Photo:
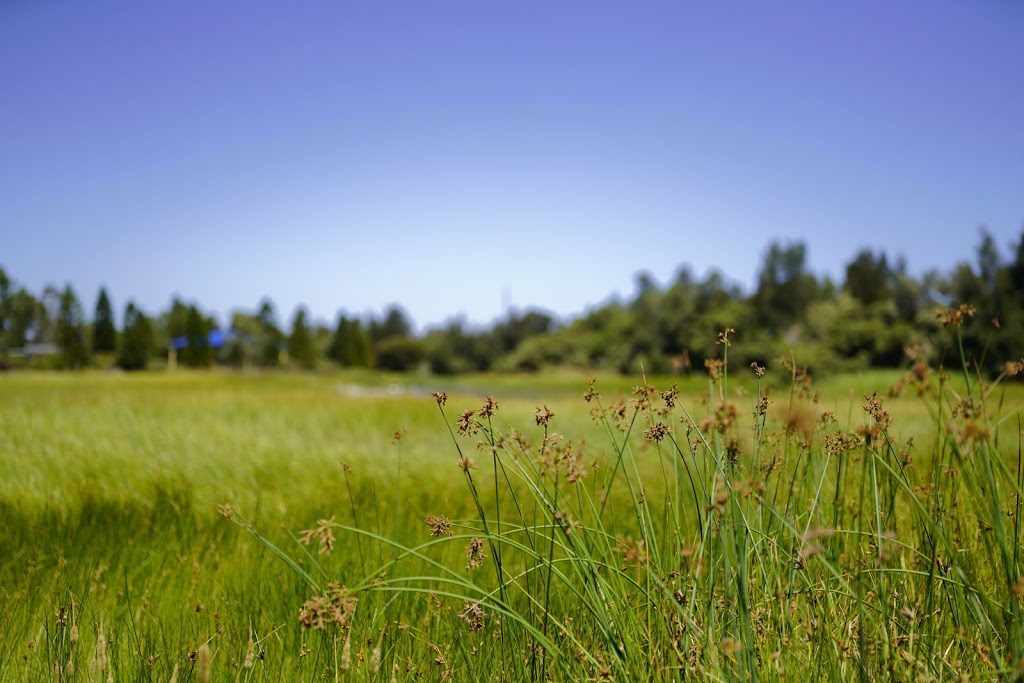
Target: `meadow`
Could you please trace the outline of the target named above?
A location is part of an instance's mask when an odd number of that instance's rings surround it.
[[[917,366],[908,373],[872,372],[815,382],[784,360],[766,371],[715,364],[691,377],[588,377],[570,372],[449,378],[371,373],[13,373],[0,377],[0,667],[3,680],[89,681],[550,680],[971,680],[1018,679],[1024,667],[1020,515],[1022,483],[1020,410],[1024,392],[1016,377],[984,382],[968,373]]]

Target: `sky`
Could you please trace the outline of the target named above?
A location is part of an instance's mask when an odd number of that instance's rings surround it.
[[[1008,0],[867,0],[863,2],[671,2],[480,0],[282,2],[186,0],[164,3],[99,0],[0,1],[0,264],[17,283],[38,294],[48,284],[72,284],[89,314],[103,285],[120,311],[130,298],[152,315],[166,309],[174,295],[196,303],[225,322],[231,309],[253,309],[268,295],[286,324],[300,304],[327,325],[339,314],[370,315],[397,301],[421,329],[456,317],[488,325],[510,309],[542,308],[565,320],[614,297],[630,297],[639,271],[667,284],[683,265],[702,277],[714,268],[749,291],[769,243],[803,241],[814,273],[841,281],[845,265],[864,247],[903,256],[914,274],[972,259],[984,226],[1008,255],[1024,225],[1024,3]]]

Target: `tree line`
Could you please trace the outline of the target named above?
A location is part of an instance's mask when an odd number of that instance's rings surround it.
[[[272,300],[263,298],[253,311],[235,310],[224,327],[195,303],[174,298],[168,309],[152,317],[128,301],[120,330],[116,327],[109,292],[100,289],[90,319],[70,284],[61,289],[49,285],[38,296],[19,286],[0,267],[0,362],[5,367],[18,363],[70,369],[94,366],[139,370],[167,360],[197,368],[214,366],[313,369],[331,366],[373,368],[405,372],[423,369],[440,374],[492,371],[536,371],[553,365],[624,372],[686,373],[719,354],[717,332],[732,327],[730,358],[744,365],[790,355],[812,371],[825,372],[875,367],[897,367],[906,362],[908,349],[938,362],[951,351],[952,337],[936,314],[937,308],[970,305],[973,311],[961,328],[964,352],[982,371],[994,373],[1006,362],[1024,355],[1024,233],[1006,256],[989,233],[983,230],[974,255],[946,273],[932,270],[913,278],[902,258],[890,259],[884,251],[861,250],[846,265],[842,283],[812,273],[805,243],[772,243],[765,252],[753,291],[748,294],[715,269],[700,279],[685,265],[662,287],[646,272],[636,276],[636,294],[626,301],[614,299],[561,324],[543,310],[513,311],[489,327],[472,327],[457,318],[416,336],[406,312],[396,303],[377,316],[339,316],[332,327],[312,323],[304,306],[298,308],[287,327],[280,324]]]

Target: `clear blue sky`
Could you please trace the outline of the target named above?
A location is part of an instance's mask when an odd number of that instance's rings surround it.
[[[1024,228],[1024,6],[1016,1],[704,2],[541,1],[281,2],[4,0],[0,13],[0,266],[37,294],[48,283],[72,282],[90,313],[100,284],[106,284],[119,312],[130,297],[154,314],[176,293],[220,315],[271,296],[284,323],[301,302],[318,318],[331,323],[340,308],[359,315],[400,301],[421,327],[457,314],[488,323],[510,306],[542,306],[564,317],[633,290],[633,275],[644,269],[664,283],[685,263],[700,276],[715,267],[748,288],[770,240],[804,240],[815,272],[841,278],[844,264],[863,246],[905,255],[913,273],[971,259],[983,224],[1006,252]]]

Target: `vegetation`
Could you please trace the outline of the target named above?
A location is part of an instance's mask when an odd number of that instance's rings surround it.
[[[187,367],[223,366],[273,368],[286,364],[299,370],[378,367],[388,371],[459,374],[498,370],[533,372],[558,366],[590,371],[611,370],[631,377],[645,371],[680,376],[702,371],[704,362],[715,357],[714,334],[727,325],[737,328],[732,354],[741,364],[760,363],[794,352],[815,374],[901,366],[910,347],[934,364],[942,361],[938,349],[950,347],[952,338],[936,317],[936,309],[971,304],[979,312],[961,328],[965,356],[991,378],[999,372],[1002,360],[1021,357],[1024,334],[1024,238],[1004,257],[991,235],[983,231],[973,262],[963,262],[947,275],[933,270],[915,279],[902,259],[891,260],[884,252],[861,251],[847,263],[842,284],[814,275],[803,243],[768,245],[752,292],[746,293],[715,270],[700,278],[685,266],[663,287],[647,274],[637,275],[635,295],[628,301],[612,300],[567,321],[557,321],[541,310],[511,311],[488,327],[474,327],[456,318],[416,336],[408,315],[397,305],[364,320],[341,312],[332,326],[313,322],[303,306],[297,310],[288,331],[281,327],[272,301],[264,297],[253,312],[235,310],[224,326],[194,303],[173,299],[168,310],[152,318],[153,335],[145,363],[119,364],[123,369],[138,369],[167,356],[170,341],[181,340],[176,361]],[[13,364],[12,352],[32,342],[55,342],[62,348],[61,367],[77,367],[108,362],[113,324],[106,290],[101,290],[91,325],[85,321],[73,292],[49,287],[38,298],[15,284],[0,268],[0,361]],[[124,329],[115,345],[124,344]],[[214,344],[211,332],[221,333]]]
[[[813,385],[804,367],[786,358],[750,368],[736,362],[727,328],[702,379],[642,378],[637,387],[611,373],[585,384],[580,378],[485,375],[433,380],[435,395],[387,391],[400,375],[179,373],[130,376],[11,374],[0,381],[0,571],[5,600],[0,601],[0,668],[13,680],[574,680],[791,679],[810,672],[829,680],[1012,680],[1024,669],[1024,572],[1020,524],[1022,483],[1020,362],[1011,362],[991,381],[963,362],[955,373],[916,356],[904,373],[848,375]],[[956,350],[971,310],[957,307],[942,314]]]

